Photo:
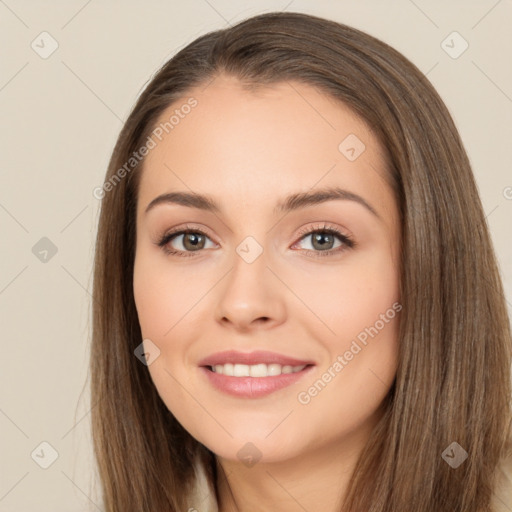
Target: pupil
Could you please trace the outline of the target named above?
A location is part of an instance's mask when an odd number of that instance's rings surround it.
[[[332,242],[332,235],[324,233],[319,233],[315,235],[314,235],[313,239],[314,239],[313,245],[315,246],[315,243],[319,243],[319,248],[325,248],[325,246]],[[324,243],[321,239],[325,239]]]
[[[191,243],[192,247],[193,248],[197,248],[197,247],[200,243],[202,236],[202,235],[197,236],[197,235],[192,233],[191,235],[189,232],[185,238],[185,245],[187,245],[187,242]]]

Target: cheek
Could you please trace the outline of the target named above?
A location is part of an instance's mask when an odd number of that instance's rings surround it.
[[[171,294],[165,293],[165,289],[159,282],[155,280],[151,269],[142,268],[137,270],[134,275],[134,298],[143,337],[151,339],[156,339],[161,337],[172,327],[171,318],[169,313],[174,310],[173,304],[176,300]]]
[[[385,315],[386,331],[395,315],[393,305],[400,300],[399,285],[399,268],[393,263],[392,255],[383,251],[369,251],[364,254],[358,254],[339,265],[328,267],[322,267],[320,271],[301,274],[300,279],[294,278],[294,291],[308,307],[314,315],[307,315],[310,325],[318,336],[323,336],[327,343],[338,344],[340,349],[347,340],[357,337],[361,332],[378,322],[377,327],[382,327],[381,315]],[[294,277],[290,275],[290,280]]]
[[[163,339],[172,335],[172,330],[187,314],[199,300],[208,288],[207,283],[199,290],[198,282],[188,274],[171,265],[163,258],[153,255],[147,255],[142,249],[135,259],[133,282],[134,299],[143,336],[147,338]]]
[[[298,291],[315,315],[304,321],[312,336],[321,341],[328,356],[323,361],[315,382],[308,382],[303,389],[301,404],[312,404],[311,410],[336,409],[355,412],[354,421],[360,413],[360,420],[377,407],[388,391],[395,377],[398,358],[398,341],[400,312],[402,308],[399,291],[399,271],[390,254],[376,251],[357,258],[327,272],[323,270],[322,275],[302,280],[302,286]]]
[[[189,388],[190,375],[188,371],[186,356],[190,336],[194,336],[194,326],[188,323],[189,317],[187,315],[198,301],[199,292],[185,272],[174,269],[162,259],[141,249],[137,254],[134,267],[133,288],[135,302],[143,339],[149,340],[157,346],[160,352],[148,368],[151,378],[160,397],[170,411],[180,411],[180,420],[185,420],[190,432],[190,427],[204,422],[199,410],[190,407],[190,395],[184,390]]]

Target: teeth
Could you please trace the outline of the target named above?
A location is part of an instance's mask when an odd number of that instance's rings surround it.
[[[216,373],[223,374],[228,376],[243,377],[260,377],[275,376],[283,374],[295,373],[304,369],[306,365],[295,366],[275,364],[255,364],[257,365],[232,364],[228,363],[223,365],[216,365],[213,367],[209,367]]]
[[[250,367],[246,365],[239,364],[235,364],[234,367],[233,371],[233,375],[237,377],[241,377],[250,376]]]

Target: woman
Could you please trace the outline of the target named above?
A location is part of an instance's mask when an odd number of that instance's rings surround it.
[[[386,44],[362,32],[328,20],[297,13],[269,13],[198,38],[165,64],[142,93],[119,136],[101,193],[103,197],[96,249],[92,358],[93,434],[106,511],[250,510],[411,511],[504,511],[512,509],[510,373],[512,343],[503,290],[484,216],[467,156],[450,114],[429,82],[414,65]]]

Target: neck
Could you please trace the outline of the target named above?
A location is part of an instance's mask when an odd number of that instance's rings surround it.
[[[239,461],[217,458],[217,488],[219,499],[219,512],[262,512],[270,510],[274,512],[304,512],[304,510],[321,510],[325,512],[339,512],[358,457],[371,432],[360,430],[350,436],[306,453],[302,452],[295,457],[275,462],[259,462],[250,468]]]

